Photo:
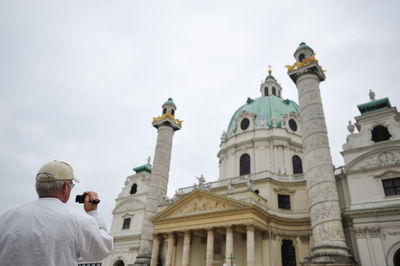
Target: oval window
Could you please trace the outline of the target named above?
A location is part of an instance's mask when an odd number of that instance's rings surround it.
[[[249,126],[250,122],[249,119],[245,118],[241,121],[241,122],[240,126],[242,130],[246,130]]]
[[[289,122],[289,126],[292,131],[297,131],[297,123],[292,119],[290,119]]]

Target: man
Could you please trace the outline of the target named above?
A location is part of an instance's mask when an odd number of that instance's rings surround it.
[[[69,200],[74,181],[80,183],[74,175],[73,170],[69,164],[61,161],[53,161],[43,165],[36,176],[36,190],[39,197],[37,200],[7,211],[0,216],[0,265],[36,266],[77,266],[80,256],[86,261],[99,261],[106,257],[112,250],[112,237],[107,233],[104,221],[97,213],[97,205],[91,202],[98,199],[97,192],[87,191],[84,203],[84,209],[86,213],[69,208],[65,203]]]

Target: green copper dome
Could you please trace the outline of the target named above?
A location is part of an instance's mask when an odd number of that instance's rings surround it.
[[[274,95],[269,96],[265,96],[257,98],[251,101],[247,100],[247,103],[239,108],[234,114],[230,121],[228,128],[228,133],[232,131],[236,132],[237,124],[235,119],[244,111],[255,115],[254,122],[253,120],[254,125],[257,125],[257,120],[265,120],[268,127],[272,127],[272,119],[274,118],[276,122],[277,127],[281,127],[281,116],[294,112],[297,115],[299,115],[299,108],[298,104],[293,101],[283,99]]]
[[[168,98],[168,99],[163,105],[163,106],[166,105],[170,105],[174,106],[175,109],[176,107],[175,103],[174,103],[172,98]]]

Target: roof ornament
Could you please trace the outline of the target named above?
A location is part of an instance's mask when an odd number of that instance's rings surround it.
[[[150,165],[151,160],[151,156],[148,156],[147,159],[147,164]]]
[[[353,134],[355,128],[353,124],[352,125],[351,121],[348,121],[348,125],[347,128],[350,133]]]
[[[370,88],[369,92],[369,96],[372,102],[373,101],[375,100],[375,94]]]
[[[204,184],[206,181],[202,173],[200,177],[196,177],[194,178],[198,179],[199,183],[198,184],[199,188],[202,188]]]

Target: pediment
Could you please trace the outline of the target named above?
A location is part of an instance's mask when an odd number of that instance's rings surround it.
[[[127,212],[134,211],[140,209],[144,209],[145,205],[143,202],[137,199],[133,198],[128,198],[123,201],[118,203],[114,209],[112,213],[114,214]]]
[[[189,216],[208,213],[214,213],[226,211],[232,211],[236,209],[240,209],[252,206],[250,204],[233,199],[227,197],[204,191],[196,190],[191,193],[167,208],[152,218],[151,220],[154,221],[161,219],[164,219],[180,217]]]
[[[356,158],[346,166],[348,172],[350,169],[351,171],[358,170],[365,170],[370,168],[385,167],[383,166],[393,165],[400,161],[400,154],[399,147],[393,147],[389,148],[382,149],[374,150],[368,153],[362,155]]]

